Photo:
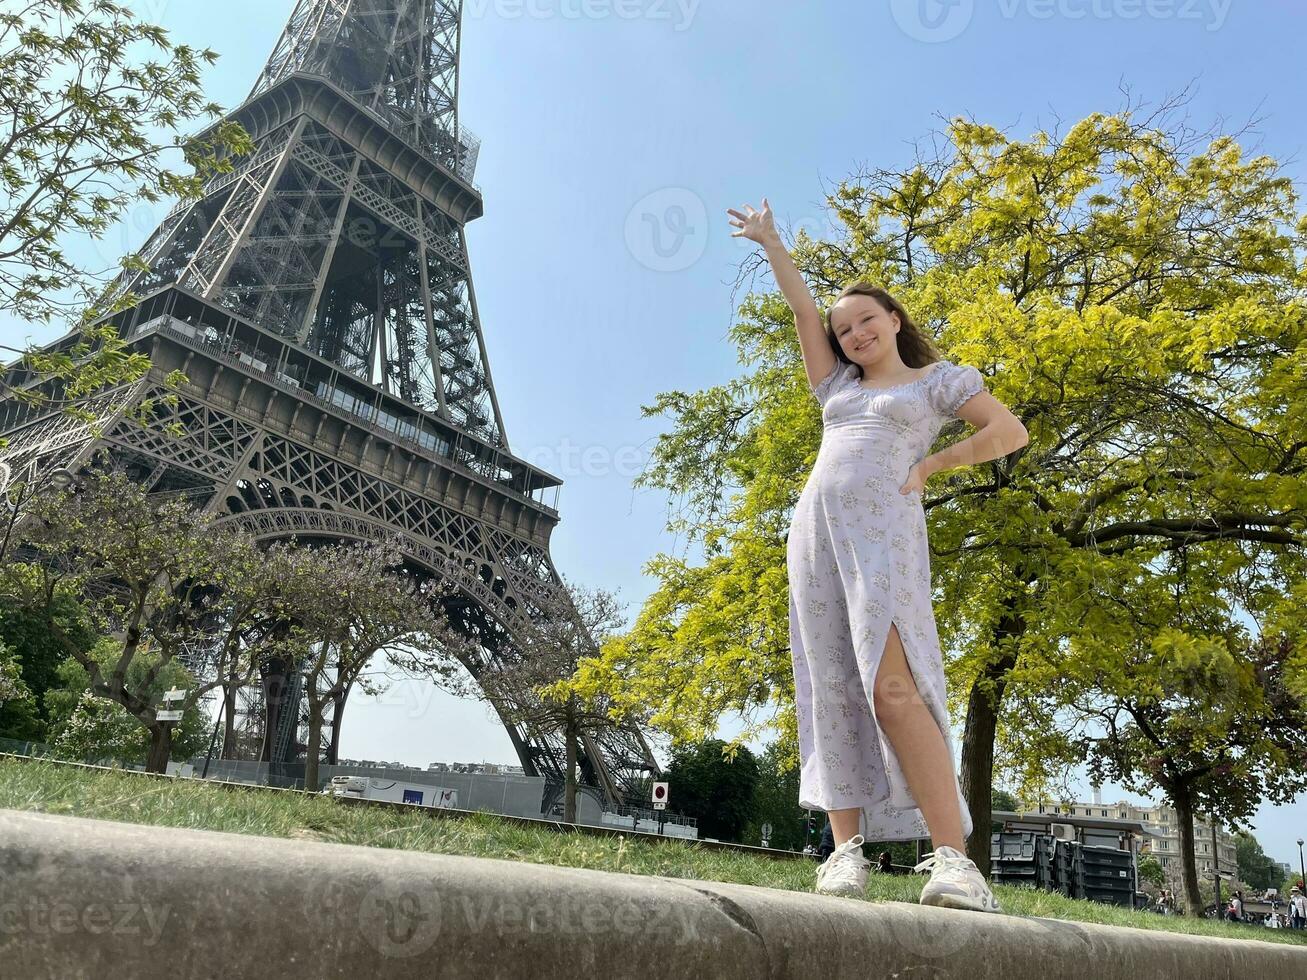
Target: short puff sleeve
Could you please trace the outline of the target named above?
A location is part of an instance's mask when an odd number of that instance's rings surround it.
[[[928,389],[929,401],[934,412],[942,418],[956,418],[958,409],[970,398],[984,389],[984,380],[978,369],[970,365],[961,365],[945,360],[930,371]]]
[[[824,407],[826,403],[834,392],[848,383],[854,376],[858,369],[856,364],[837,359],[833,367],[826,377],[811,389],[818,402]]]

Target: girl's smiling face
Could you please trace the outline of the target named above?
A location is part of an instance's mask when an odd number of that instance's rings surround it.
[[[872,364],[887,356],[894,358],[896,354],[896,337],[899,327],[899,316],[881,305],[874,297],[853,294],[843,298],[832,307],[831,316],[832,329],[846,356],[852,361],[860,365]]]

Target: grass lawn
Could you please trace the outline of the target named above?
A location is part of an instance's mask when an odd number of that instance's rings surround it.
[[[640,874],[735,883],[811,892],[816,868],[814,859],[781,860],[696,846],[694,842],[668,838],[659,841],[568,833],[523,826],[484,812],[469,818],[443,816],[420,808],[412,811],[345,804],[327,797],[249,788],[230,789],[199,780],[152,777],[132,771],[103,771],[43,761],[0,757],[0,807],[137,823],[501,859]],[[1231,938],[1239,938],[1307,945],[1307,930],[1279,930],[1143,912],[1000,884],[994,890],[1006,913]],[[865,899],[915,903],[925,877],[871,873]]]

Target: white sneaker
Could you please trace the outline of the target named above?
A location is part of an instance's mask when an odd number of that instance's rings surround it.
[[[947,846],[940,846],[914,867],[914,871],[931,871],[931,877],[922,890],[919,904],[970,910],[1000,912],[1001,908],[984,877],[973,862],[957,849]]]
[[[856,896],[864,894],[870,863],[862,854],[861,849],[864,839],[860,833],[838,846],[818,868],[815,891],[821,894]]]

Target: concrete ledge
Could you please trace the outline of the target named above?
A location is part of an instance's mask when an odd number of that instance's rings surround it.
[[[518,862],[178,829],[0,810],[0,976],[25,978],[358,977],[368,978],[573,976],[759,978],[831,976],[1044,980],[1286,977],[1307,975],[1307,949],[1252,940],[1222,940],[1160,932],[845,899],[765,888],[544,866]]]

